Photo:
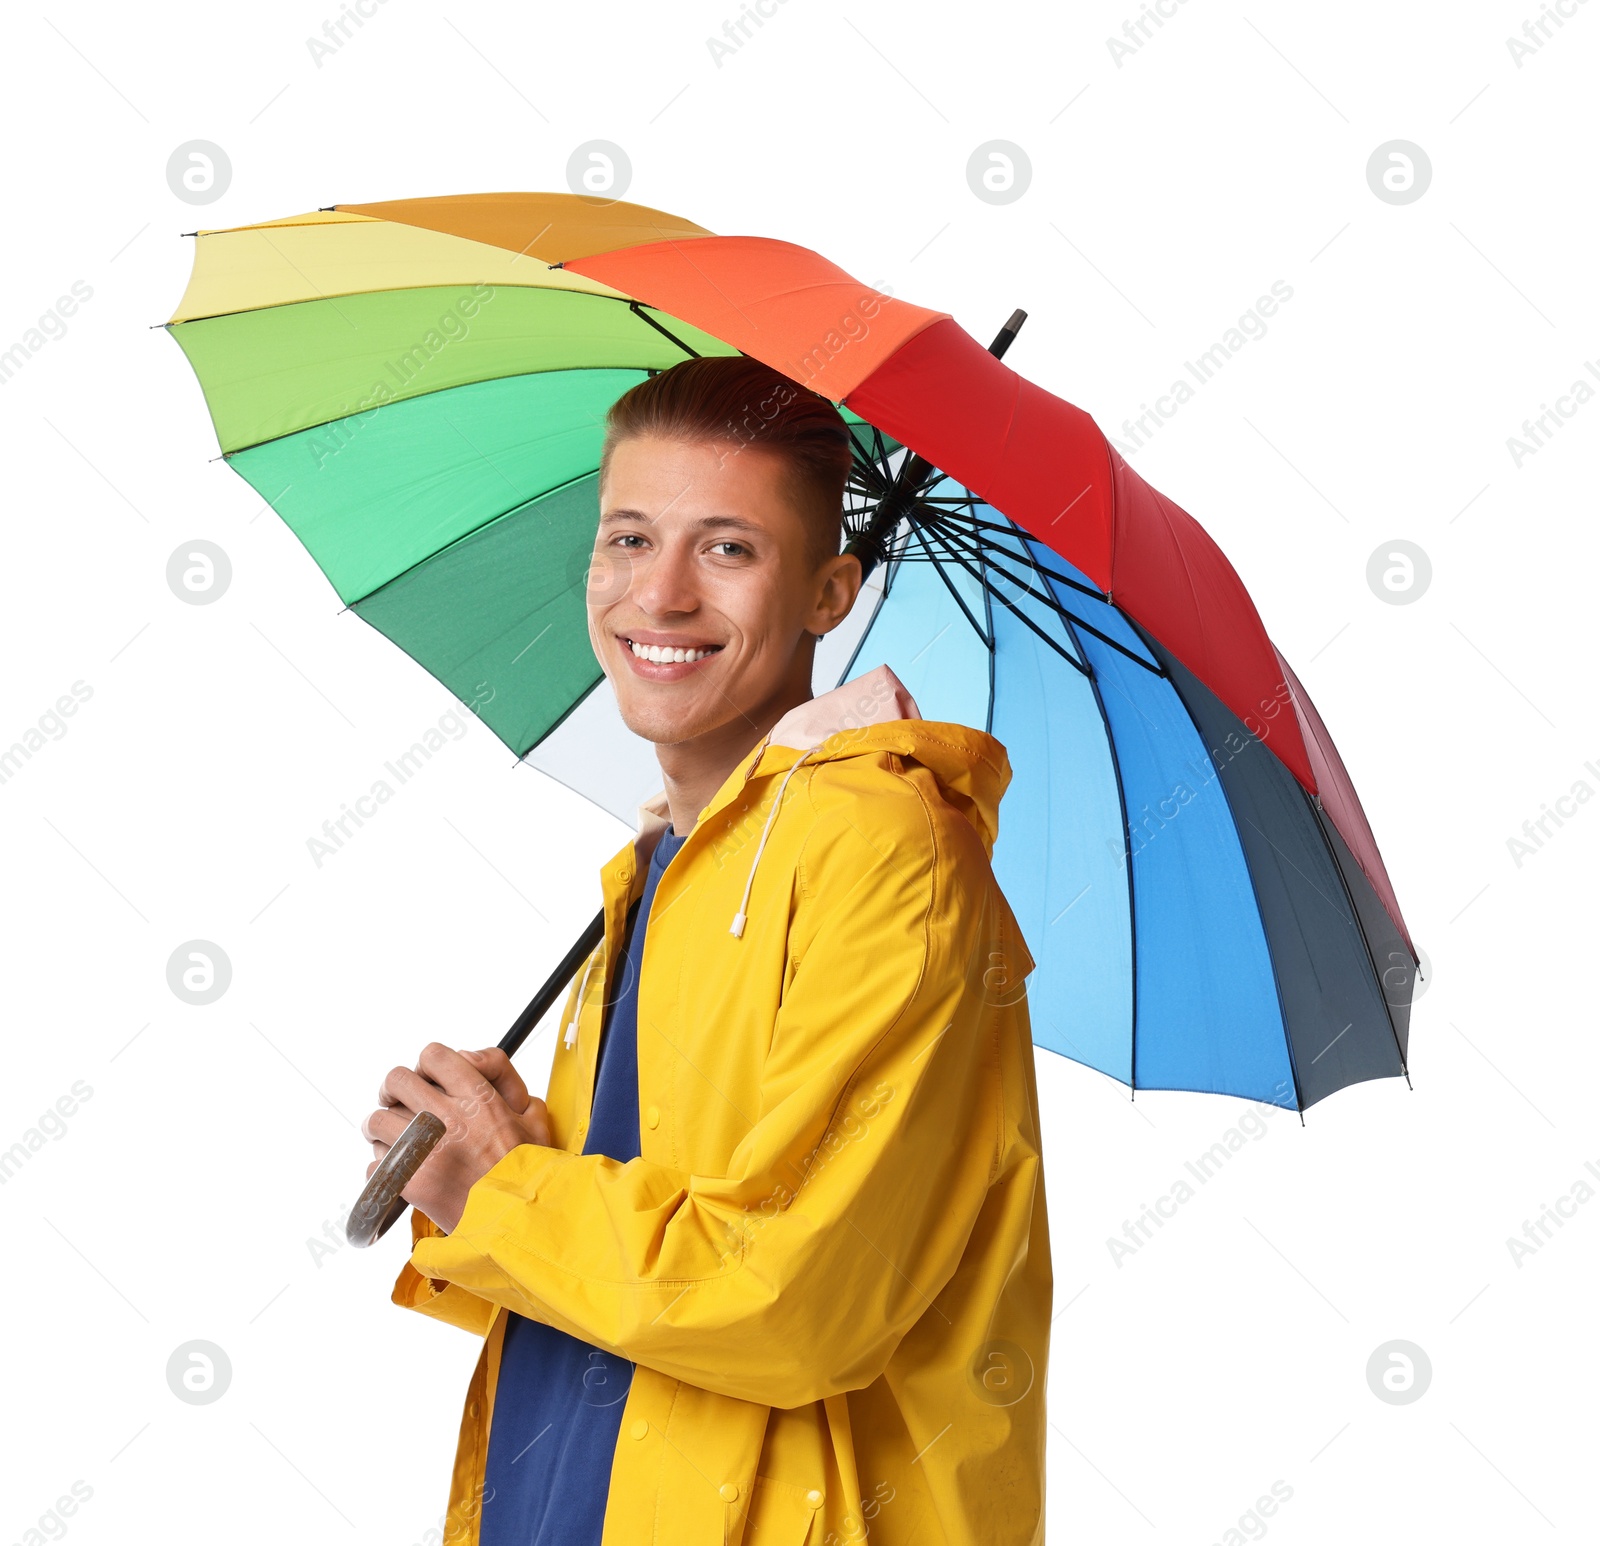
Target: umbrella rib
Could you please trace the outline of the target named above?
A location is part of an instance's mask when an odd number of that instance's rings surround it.
[[[884,475],[890,453],[887,448],[884,437],[880,429],[875,424],[872,428],[874,450],[870,464],[871,470],[879,476],[881,481],[886,481]]]
[[[1058,572],[1034,559],[1029,558],[1032,565],[1042,574],[1083,594],[1104,602],[1109,600],[1105,592]],[[1014,524],[1004,525],[987,521],[975,516],[968,516],[964,519],[970,522],[975,531],[985,531],[1005,536],[1023,536],[1022,530]],[[953,518],[953,511],[949,517],[941,514],[939,518],[958,524]],[[922,503],[940,503],[944,502],[924,498]],[[1038,542],[1044,539],[1034,538]]]
[[[916,495],[909,524],[951,594],[978,635],[992,651],[994,645],[950,583],[923,536],[924,528],[939,538],[946,551],[981,584],[986,594],[995,596],[1053,648],[1088,677],[1093,673],[1002,595],[996,592],[981,569],[974,569],[968,558],[990,567],[1066,621],[1070,621],[1158,677],[1167,673],[1100,629],[1069,611],[1055,595],[1040,591],[996,561],[993,547],[984,547],[976,538],[979,529],[1024,540],[1017,526],[989,522],[969,513],[965,518],[974,529],[968,533],[953,509],[948,513],[928,508],[933,505],[972,506],[981,502],[969,492],[965,497]],[[1038,574],[1110,605],[1104,593],[1043,565],[1030,551],[1019,558]],[[871,469],[890,492],[894,486],[875,465]],[[914,512],[919,506],[927,512],[927,519],[917,520]],[[957,548],[957,539],[969,539],[974,546]],[[944,475],[935,469],[925,488]],[[874,426],[874,436],[881,442],[881,434]]]
[[[1108,755],[1118,798],[1123,848],[1122,860],[1126,882],[1130,975],[1128,1077],[1131,1100],[1137,1088],[1137,1033],[1139,1025],[1138,964],[1138,913],[1136,905],[1131,829],[1128,819],[1127,794],[1116,743],[1099,678],[1093,676],[1090,683],[1093,699],[1104,730]],[[1064,622],[1068,631],[1077,641],[1072,619]]]
[[[993,733],[996,698],[996,651],[990,650],[987,662],[988,692],[984,728],[987,733]],[[996,634],[992,597],[986,581],[981,586],[986,624],[991,635]]]
[[[994,640],[980,625],[945,573],[941,564],[930,548],[925,536],[916,522],[911,522],[911,530],[927,554],[932,566],[969,623],[987,649],[992,653],[995,647]]]
[[[930,528],[939,532],[946,542],[953,547],[959,541],[961,545],[960,550],[975,561],[980,561],[989,566],[1034,599],[1049,607],[1060,615],[1065,616],[1065,609],[1058,600],[1047,592],[1035,590],[1029,582],[1010,571],[997,561],[997,549],[992,546],[985,546],[950,524],[936,519],[927,523]],[[1004,553],[1005,558],[1021,561],[1016,554]]]
[[[978,549],[983,561],[1034,599],[1052,608],[1060,618],[1076,625],[1156,676],[1165,676],[1166,672],[1093,625],[1070,611],[1055,597],[1042,594],[996,561],[993,547]],[[952,537],[967,535],[940,522],[929,522],[930,529],[939,530],[947,545],[953,549]],[[1048,573],[1029,556],[1026,560],[1041,574]],[[969,556],[978,556],[968,548]],[[1016,555],[1006,554],[1009,559]]]
[[[978,580],[989,596],[999,601],[1064,660],[1092,681],[1093,673],[1085,662],[1078,660],[1005,596],[985,581],[981,571],[974,568],[965,555],[949,545],[943,534],[930,524],[929,533],[937,540],[944,542],[950,558]]]
[[[985,520],[974,513],[977,506],[991,507],[987,501],[967,490],[963,495],[947,496],[924,493],[917,496],[917,503],[925,506],[950,507],[935,512],[935,517],[964,529],[961,523],[969,523],[974,532],[989,532],[1003,536],[1023,537],[1024,533],[1014,522],[999,523]],[[1032,566],[1059,583],[1103,602],[1109,602],[1109,596],[1103,590],[1050,568],[1029,555]],[[957,514],[962,510],[967,511],[963,517]],[[930,479],[928,487],[936,481]]]
[[[970,512],[970,507],[988,503],[974,496],[956,497],[921,495],[919,504],[952,507],[947,511],[936,511],[936,517],[964,529],[969,523],[974,533],[987,532],[1003,536],[1021,537],[1030,535],[1009,520],[1003,523],[988,521]],[[1108,594],[1092,585],[1062,574],[1032,559],[1034,566],[1058,582],[1100,601],[1109,601]],[[969,512],[962,517],[958,512],[964,506]]]
[[[883,446],[882,434],[873,426],[874,453],[870,456],[856,447],[852,468],[852,474],[859,486],[859,493],[875,504],[880,503],[890,489],[890,481],[886,469],[887,453]]]
[[[1154,664],[1095,626],[1071,611],[1063,604],[1058,603],[1058,609],[1064,619],[1089,633],[1110,647],[1159,677],[1167,677],[1168,673],[1158,660]],[[1061,579],[1054,572],[1039,562],[1029,546],[1025,544],[1026,557],[1036,572],[1054,579]],[[1107,597],[1099,596],[1108,606],[1112,605]],[[1075,589],[1084,590],[1084,587],[1074,585]],[[1075,582],[1066,581],[1070,586]]]
[[[630,310],[643,321],[654,328],[679,348],[683,349],[690,358],[701,358],[699,354],[660,323],[648,315],[636,299],[629,303]]]

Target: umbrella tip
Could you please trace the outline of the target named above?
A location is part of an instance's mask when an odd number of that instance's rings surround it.
[[[1013,311],[1005,324],[989,347],[989,352],[997,358],[1003,357],[1010,344],[1014,340],[1027,316],[1026,310],[1018,308]]]

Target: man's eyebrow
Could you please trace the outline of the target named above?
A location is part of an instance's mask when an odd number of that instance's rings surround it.
[[[732,530],[760,535],[765,530],[759,524],[734,515],[713,515],[700,518],[691,524],[695,531]],[[653,518],[644,512],[625,507],[618,507],[605,512],[601,516],[600,525],[633,521],[654,525]]]

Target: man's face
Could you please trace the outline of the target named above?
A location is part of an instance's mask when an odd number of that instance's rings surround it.
[[[766,706],[783,697],[795,702],[809,693],[813,635],[827,632],[846,616],[860,581],[855,559],[834,557],[817,562],[806,521],[790,502],[783,459],[765,448],[637,437],[615,445],[601,492],[601,516],[587,590],[588,624],[592,644],[630,731],[658,744],[680,743],[759,718]]]

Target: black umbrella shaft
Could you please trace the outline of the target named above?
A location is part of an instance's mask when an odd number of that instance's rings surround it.
[[[499,1043],[499,1048],[511,1056],[517,1052],[529,1034],[555,1003],[582,963],[598,945],[604,934],[605,912],[603,908],[581,934]]]
[[[893,486],[880,502],[870,521],[848,544],[846,550],[856,555],[861,565],[863,580],[888,556],[888,545],[896,528],[913,506],[920,490],[935,469],[930,462],[919,454],[911,453],[903,462]],[[1028,315],[1023,309],[1016,309],[988,348],[997,359],[1003,357]]]

